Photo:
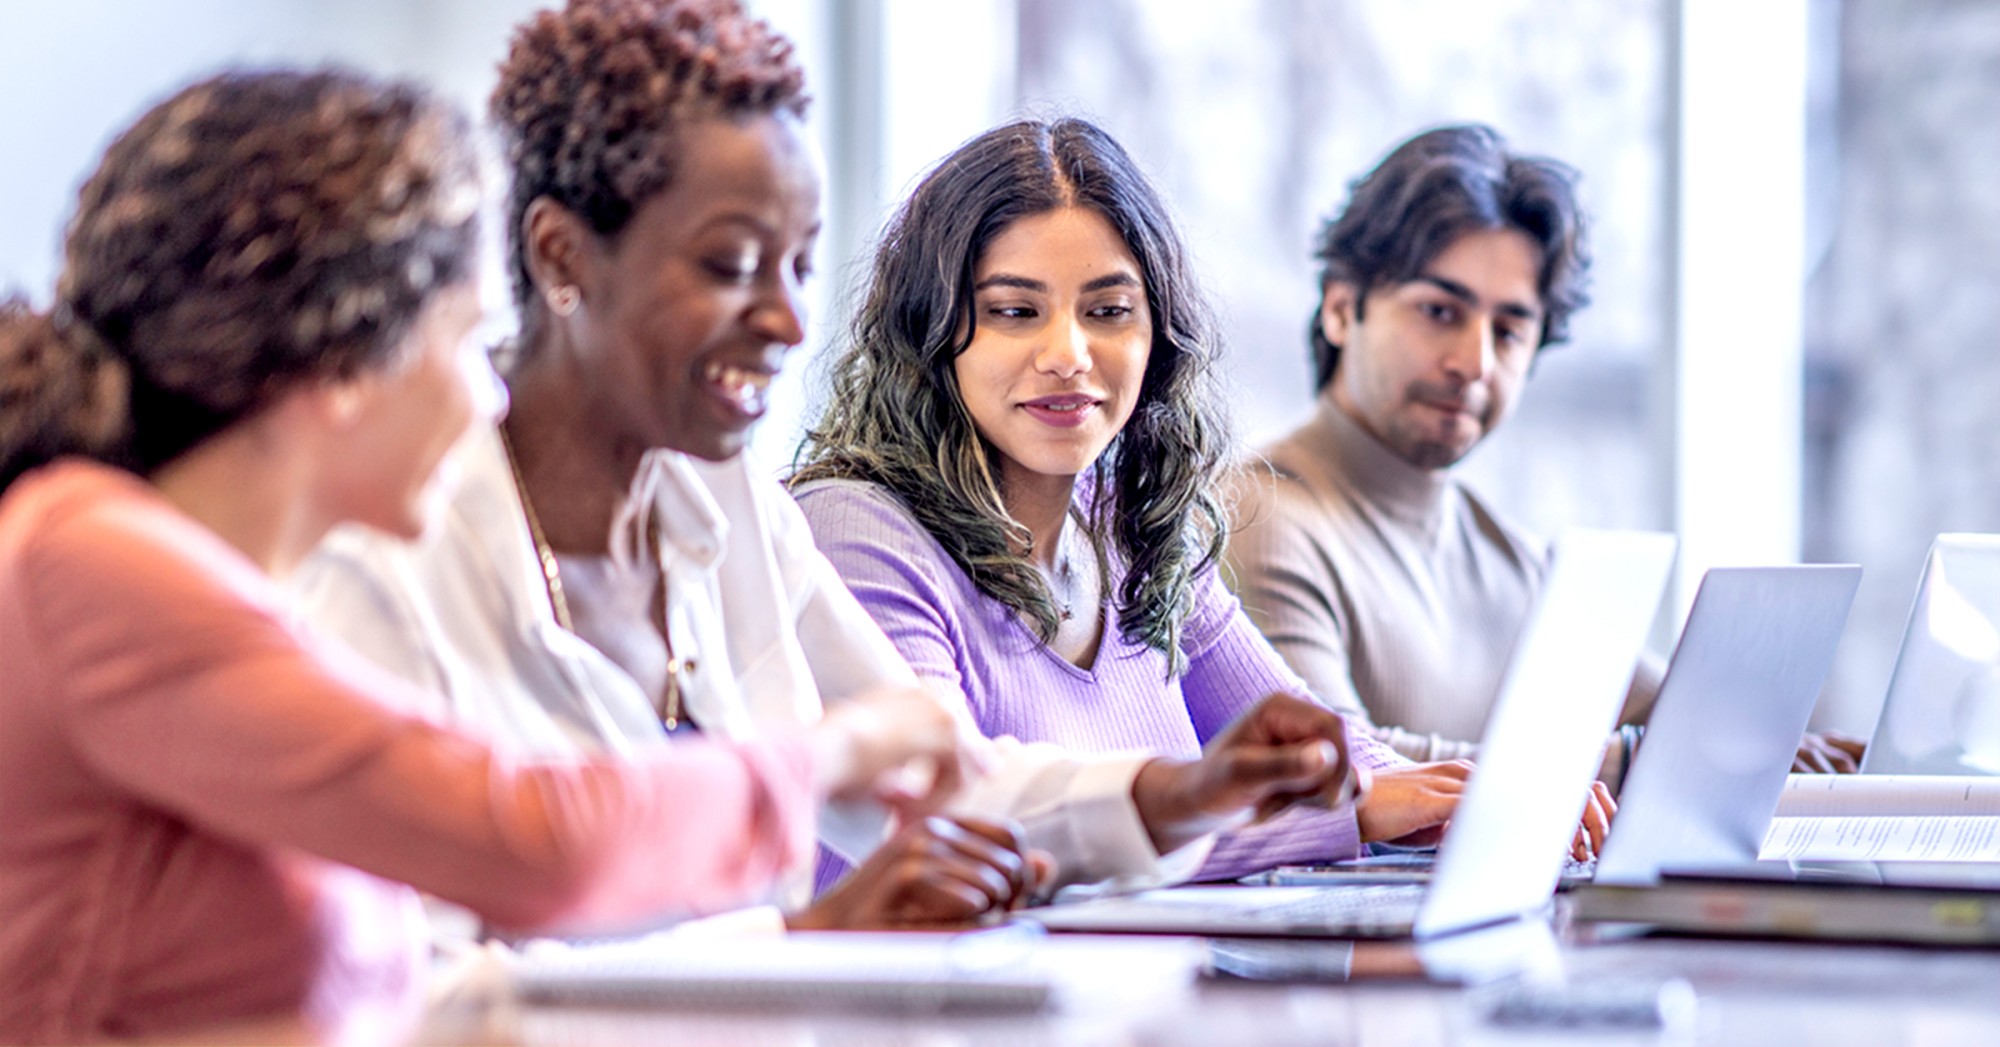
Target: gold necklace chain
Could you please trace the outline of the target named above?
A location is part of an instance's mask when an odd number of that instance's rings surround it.
[[[498,430],[521,503],[556,621],[566,631],[576,633],[562,580],[558,560],[541,526],[517,459],[504,427],[500,426]],[[669,732],[678,729],[682,716],[682,673],[694,671],[695,660],[675,657],[670,632],[663,614],[661,628],[669,659],[664,707],[660,710],[663,724]],[[657,547],[656,521],[649,528],[649,540]]]
[[[663,724],[670,733],[678,727],[682,718],[683,689],[682,674],[694,672],[696,662],[692,657],[684,658],[676,656],[671,632],[664,574],[660,583],[660,634],[668,658],[666,692],[660,711]],[[648,515],[646,540],[649,550],[657,562],[660,558],[660,539],[657,515]]]
[[[498,427],[503,447],[524,513],[555,619],[565,631],[575,632],[557,558],[543,530],[529,494],[516,456],[504,427]]]

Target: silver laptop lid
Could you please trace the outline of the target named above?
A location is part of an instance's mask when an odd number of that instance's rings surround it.
[[[1475,770],[1450,826],[1416,929],[1421,938],[1510,919],[1544,905],[1556,887],[1570,841],[1667,580],[1677,542],[1670,534],[1581,530],[1566,531],[1555,544],[1548,580],[1518,643],[1482,739]]]
[[[1931,547],[1882,710],[1861,767],[1864,773],[1905,774],[2000,774],[2000,535],[1940,534]]]
[[[1854,564],[1713,569],[1705,573],[1662,686],[1641,747],[1620,796],[1618,816],[1594,877],[1601,884],[1654,883],[1662,867],[1726,866],[1754,860],[1835,652],[1862,572]]]

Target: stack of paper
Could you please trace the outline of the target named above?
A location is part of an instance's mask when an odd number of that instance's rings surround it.
[[[1780,800],[1759,856],[1765,860],[1980,862],[2000,861],[2000,777],[1863,775],[1792,775]]]

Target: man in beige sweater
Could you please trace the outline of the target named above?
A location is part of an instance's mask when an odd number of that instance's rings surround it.
[[[1517,638],[1546,575],[1547,543],[1515,527],[1456,477],[1451,468],[1509,415],[1539,350],[1565,340],[1570,316],[1586,303],[1587,253],[1573,170],[1550,159],[1516,155],[1490,127],[1470,126],[1430,130],[1401,145],[1353,187],[1347,206],[1321,229],[1315,253],[1322,265],[1322,295],[1310,332],[1319,398],[1313,419],[1264,450],[1266,461],[1240,472],[1228,567],[1244,604],[1265,635],[1324,700],[1415,761],[1471,757]],[[1803,768],[1851,770],[1859,746],[1811,738],[1800,748]],[[1628,723],[1643,720],[1657,687],[1657,671],[1642,665],[1623,716]],[[1630,729],[1607,746],[1606,777],[1616,782],[1637,734]]]

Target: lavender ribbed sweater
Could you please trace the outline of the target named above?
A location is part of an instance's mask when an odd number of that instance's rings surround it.
[[[1164,655],[1123,638],[1114,606],[1109,607],[1103,644],[1091,670],[1079,669],[1046,648],[1014,611],[984,595],[894,495],[879,486],[857,481],[819,481],[794,491],[823,553],[920,676],[948,681],[964,693],[975,721],[987,735],[1056,744],[1084,752],[1150,751],[1181,758],[1198,757],[1202,745],[1259,700],[1273,692],[1310,693],[1259,634],[1213,570],[1203,574],[1181,639],[1190,664],[1182,678],[1169,680]],[[1353,857],[1361,851],[1353,810],[1299,810],[1221,838],[1196,878],[1229,878],[1291,862]],[[1349,745],[1357,762],[1370,768],[1405,762],[1384,745],[1352,732]]]

